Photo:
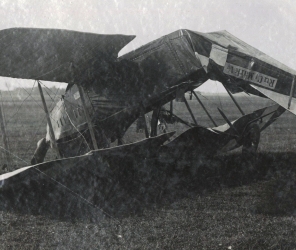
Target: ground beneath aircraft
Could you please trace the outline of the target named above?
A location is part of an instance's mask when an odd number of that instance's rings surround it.
[[[195,178],[185,173],[176,182],[169,192],[164,193],[160,201],[148,203],[141,213],[120,218],[115,217],[96,220],[94,211],[89,210],[90,218],[79,219],[79,215],[65,218],[55,218],[51,216],[9,212],[0,212],[1,223],[0,238],[3,249],[78,249],[100,249],[241,249],[296,249],[295,186],[293,192],[285,191],[287,181],[292,180],[291,175],[296,174],[295,169],[291,169],[286,163],[291,163],[291,159],[296,160],[296,155],[292,154],[260,155],[258,159],[267,162],[272,160],[273,164],[269,166],[262,164],[259,172],[249,172],[242,168],[238,171],[230,171],[230,166],[238,160],[239,156],[235,154],[221,159],[225,164],[221,167],[226,170],[217,177],[210,173],[205,173]],[[283,180],[277,177],[280,168]],[[285,197],[280,197],[280,192],[284,192]],[[255,178],[251,177],[251,173]]]
[[[204,162],[198,170],[189,168],[182,169],[169,174],[166,188],[158,200],[144,199],[142,210],[137,213],[121,216],[114,216],[102,218],[101,213],[90,206],[72,213],[67,213],[62,216],[56,216],[52,215],[10,211],[0,211],[0,240],[2,249],[158,249],[296,249],[296,218],[295,214],[296,204],[296,172],[295,168],[296,154],[295,146],[296,132],[295,126],[296,118],[290,114],[286,113],[275,123],[262,134],[257,163],[253,170],[249,164],[242,163],[238,151],[222,156],[218,156],[208,161]],[[222,100],[225,112],[231,119],[238,115],[237,110],[226,97],[206,97],[217,104],[208,107],[214,113],[213,117],[222,123],[221,117],[215,110]],[[250,100],[243,97],[238,99],[242,107],[250,108],[251,104],[258,108],[258,99],[254,98]],[[207,121],[202,109],[198,108],[197,114],[202,114],[199,121]],[[183,104],[176,104],[176,108],[179,113],[184,113]],[[126,138],[128,140],[137,135],[132,129]],[[82,201],[69,195],[69,199],[77,203]],[[17,142],[14,138],[13,150],[18,148]],[[194,102],[188,101],[193,108],[198,105]],[[25,129],[17,131],[20,135],[25,133]],[[43,201],[42,205],[56,206]],[[24,155],[24,151],[14,151],[20,155]],[[25,124],[31,124],[32,120],[28,120]],[[178,130],[180,125],[174,125]],[[84,213],[82,217],[79,211]]]

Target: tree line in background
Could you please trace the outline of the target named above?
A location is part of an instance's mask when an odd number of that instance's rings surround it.
[[[40,96],[38,86],[34,86],[36,87],[29,88],[25,88],[19,87],[12,90],[3,90],[2,89],[0,98],[4,101],[8,101],[12,99],[15,100],[23,100],[29,96]],[[44,86],[42,86],[44,95],[46,99],[48,98],[52,98],[59,97],[65,93],[65,88],[58,88],[54,86],[50,87]]]

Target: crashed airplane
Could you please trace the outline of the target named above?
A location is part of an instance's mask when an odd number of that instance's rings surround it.
[[[119,51],[135,37],[122,35],[102,35],[64,30],[19,28],[15,28],[0,31],[0,76],[37,80],[42,97],[41,81],[68,82],[66,91],[51,113],[47,113],[47,135],[39,141],[30,166],[22,168],[0,176],[3,190],[17,180],[31,176],[28,172],[34,169],[53,177],[70,168],[83,168],[83,161],[88,162],[92,158],[101,158],[112,163],[125,161],[127,159],[143,159],[156,158],[161,161],[169,161],[176,162],[183,157],[189,158],[201,154],[211,154],[243,146],[243,154],[254,155],[258,146],[261,132],[273,122],[286,110],[296,114],[295,71],[282,64],[240,40],[226,31],[203,33],[182,29],[164,36],[118,58]],[[222,110],[218,110],[225,121],[225,125],[206,128],[197,123],[184,95],[189,90],[203,106],[194,90],[210,79],[221,82],[243,115],[235,121],[230,121]],[[193,123],[188,123],[175,116],[178,121],[183,122],[191,128],[169,142],[173,132],[157,135],[157,124],[164,105],[174,100],[180,93],[193,119]],[[244,114],[232,94],[244,92],[273,100],[278,104],[257,110],[250,114]],[[152,111],[151,132],[144,121],[146,140],[124,145],[122,138],[129,127],[139,118]],[[55,150],[58,160],[43,163],[47,151],[50,146]],[[109,144],[117,140],[118,146],[111,148]],[[45,111],[47,111],[45,100],[43,101]],[[166,110],[173,116],[172,110]]]

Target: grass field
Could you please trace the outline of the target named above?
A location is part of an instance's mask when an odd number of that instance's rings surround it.
[[[11,154],[11,158],[13,162],[13,168],[17,168],[28,165],[37,145],[37,141],[45,136],[46,132],[46,119],[40,96],[36,88],[32,90],[30,89],[22,89],[18,91],[17,90],[9,92],[7,91],[2,91],[1,96],[2,107],[5,118],[6,126],[6,132],[9,143],[9,147]],[[49,111],[53,108],[55,103],[59,100],[61,92],[65,90],[53,89],[45,89],[44,92],[45,97]],[[3,148],[0,161],[1,163],[6,162],[5,153]],[[55,158],[50,149],[47,160]],[[3,147],[3,143],[1,140],[0,146]]]
[[[45,115],[39,95],[36,93],[28,97],[28,93],[22,93],[22,95],[18,95],[14,93],[2,92],[3,111],[5,115],[6,125],[6,130],[13,164],[17,167],[28,165],[36,147],[37,141],[45,136],[46,132],[46,120]],[[259,146],[259,152],[272,151],[291,151],[295,150],[296,134],[294,133],[296,117],[288,112],[285,112],[276,123],[272,124],[262,135],[261,142]],[[225,122],[222,116],[218,113],[217,107],[221,108],[230,120],[234,120],[240,117],[240,113],[231,100],[229,96],[221,94],[219,96],[211,95],[200,97],[207,109],[218,125],[224,124]],[[244,96],[240,96],[235,98],[237,99],[245,113],[249,113],[257,109],[273,104],[273,102],[261,98]],[[214,126],[197,101],[193,99],[188,101],[199,124],[208,127]],[[186,121],[193,122],[189,113],[184,103],[174,102],[174,113]],[[128,143],[144,138],[144,133],[140,134],[136,133],[136,124],[133,124],[127,132],[124,139]],[[176,136],[187,129],[186,125],[177,123],[173,125],[169,125],[169,131],[177,131]],[[61,97],[52,93],[51,98],[46,94],[46,100],[49,110],[53,108],[55,102]],[[49,149],[46,160],[54,159],[54,153]],[[0,162],[5,162],[5,156],[3,148],[0,160]]]
[[[43,215],[15,213],[13,209],[0,212],[0,249],[166,249],[296,249],[296,196],[285,195],[284,188],[290,188],[294,193],[296,186],[295,169],[296,151],[295,147],[296,137],[296,117],[286,111],[280,118],[262,133],[258,151],[258,160],[255,171],[244,167],[240,159],[240,148],[225,155],[216,156],[206,162],[206,170],[213,169],[213,172],[193,172],[174,173],[168,177],[168,188],[159,201],[147,203],[141,213],[120,218],[114,217],[93,222],[91,218],[85,221],[75,217],[61,219]],[[18,167],[26,165],[33,153],[37,141],[45,135],[45,121],[40,99],[37,95],[31,100],[14,97],[12,101],[7,92],[3,99],[3,109],[5,113],[10,149],[14,157],[14,164]],[[220,125],[225,123],[216,107],[221,107],[231,121],[240,117],[240,113],[228,96],[220,94],[219,96],[209,95],[201,98],[216,122]],[[273,104],[271,101],[255,97],[238,96],[237,100],[246,113]],[[199,124],[212,127],[211,122],[197,102],[188,100]],[[192,122],[184,103],[174,103],[174,112],[183,119]],[[126,143],[143,138],[144,134],[136,134],[136,126],[134,123],[124,137]],[[169,130],[176,130],[178,135],[187,128],[178,123],[169,126]],[[90,215],[95,216],[95,209],[90,207]],[[54,156],[51,151],[46,158],[52,160]],[[48,105],[51,106],[53,100],[47,98]],[[4,153],[0,161],[5,162]],[[291,185],[287,186],[288,181]]]

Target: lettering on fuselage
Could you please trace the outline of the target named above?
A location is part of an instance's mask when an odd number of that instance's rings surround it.
[[[277,79],[261,73],[254,71],[235,65],[226,62],[223,72],[224,73],[228,75],[234,76],[237,78],[241,79],[260,85],[270,89],[274,89],[276,85],[277,81]]]

